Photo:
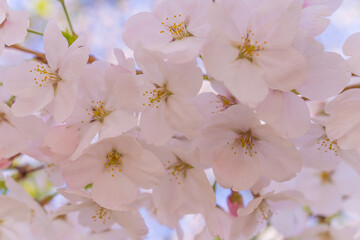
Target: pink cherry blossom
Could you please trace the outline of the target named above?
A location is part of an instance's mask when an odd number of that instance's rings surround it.
[[[10,10],[7,4],[7,0],[0,0],[0,56],[2,53],[5,45],[10,46],[14,44],[20,43],[24,41],[27,34],[27,30],[29,26],[29,18],[28,14],[24,12],[14,11]]]
[[[92,196],[95,202],[104,207],[115,210],[126,209],[136,198],[139,187],[149,189],[153,187],[159,183],[164,171],[163,167],[154,154],[147,150],[143,149],[133,137],[125,135],[115,138],[111,138],[103,140],[92,145],[76,160],[63,165],[63,175],[67,185],[71,188],[80,189],[91,183],[93,184],[92,189]]]
[[[0,136],[8,136],[1,138],[0,143],[0,158],[10,158],[25,150],[29,145],[31,140],[35,139],[40,137],[44,129],[42,126],[43,124],[42,120],[34,116],[20,117],[15,117],[8,106],[4,103],[0,101]]]
[[[299,4],[293,3],[287,0],[285,6],[282,2],[276,1],[268,1],[261,4],[257,4],[253,5],[242,0],[240,1],[222,1],[214,3],[210,13],[212,17],[212,25],[217,35],[211,42],[204,47],[203,58],[207,72],[211,76],[225,84],[225,85],[235,97],[243,103],[251,106],[255,106],[265,98],[268,93],[269,88],[285,91],[291,90],[297,87],[305,78],[305,59],[300,53],[291,46],[299,25],[301,10]],[[268,10],[270,7],[272,10],[270,15]]]
[[[139,94],[140,90],[136,83],[134,75],[129,73],[118,66],[110,66],[106,63],[98,61],[90,65],[86,66],[83,74],[80,80],[80,85],[81,89],[77,103],[74,110],[67,120],[68,125],[80,129],[80,140],[71,158],[74,159],[78,158],[83,151],[90,145],[94,137],[98,134],[99,141],[106,138],[116,137],[136,126],[137,120],[133,113],[140,105],[135,99]],[[126,92],[123,87],[128,87]],[[111,95],[108,93],[114,91]]]
[[[147,49],[161,52],[165,58],[167,58],[176,63],[183,63],[191,61],[198,57],[203,46],[207,40],[207,36],[210,30],[210,26],[207,20],[207,9],[211,2],[210,0],[199,0],[195,1],[187,0],[167,0],[163,1],[158,1],[155,5],[152,13],[146,12],[142,12],[135,15],[128,20],[125,25],[125,31],[123,38],[127,45],[134,50],[141,46]]]
[[[216,115],[208,126],[203,131],[201,136],[197,141],[197,145],[202,153],[202,161],[212,164],[215,176],[219,184],[227,188],[231,188],[236,191],[245,190],[250,188],[258,181],[261,176],[277,181],[285,181],[295,177],[302,167],[302,163],[300,155],[294,146],[286,139],[280,136],[269,126],[262,124],[257,120],[253,111],[245,106],[241,105],[236,105],[229,108],[225,111]]]
[[[24,62],[19,66],[12,68],[5,72],[5,88],[12,94],[16,96],[16,101],[13,106],[12,110],[16,116],[25,116],[42,110],[51,103],[53,104],[53,117],[58,122],[63,122],[72,112],[75,106],[77,95],[77,82],[88,59],[89,49],[83,46],[81,37],[69,47],[67,41],[62,35],[60,30],[54,21],[50,21],[45,29],[44,38],[44,46],[46,57],[48,64],[45,64],[34,61],[28,61]]]
[[[141,114],[140,125],[142,137],[149,143],[157,145],[164,145],[174,135],[175,131],[179,131],[188,138],[192,138],[196,136],[198,127],[202,124],[202,118],[195,107],[191,103],[189,99],[196,96],[200,89],[202,82],[202,71],[197,67],[195,62],[191,62],[184,64],[173,64],[165,61],[155,55],[145,51],[139,51],[135,53],[135,58],[144,73],[144,82],[142,98],[143,102],[143,110]]]
[[[76,211],[80,212],[79,213],[78,218],[81,225],[91,228],[94,232],[101,232],[108,229],[115,223],[116,223],[123,227],[126,231],[128,236],[132,239],[140,240],[148,231],[143,219],[140,214],[136,211],[132,211],[128,210],[124,211],[118,211],[105,208],[99,205],[92,200],[91,196],[86,193],[81,191],[60,189],[59,192],[71,201],[70,205],[62,207],[55,212],[54,217]]]

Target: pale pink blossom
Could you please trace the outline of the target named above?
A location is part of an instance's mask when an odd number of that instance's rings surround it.
[[[344,150],[339,147],[337,141],[330,140],[326,133],[325,127],[325,123],[318,121],[312,124],[308,132],[304,135],[292,141],[299,147],[299,151],[302,155],[303,161],[305,167],[317,169],[327,171],[331,170],[337,167],[341,161],[353,168],[356,172],[360,173],[360,155],[354,150]]]
[[[211,211],[215,206],[215,194],[199,162],[199,156],[198,152],[187,149],[190,146],[177,142],[171,146],[159,148],[152,147],[150,148],[163,164],[166,173],[161,180],[159,185],[154,188],[153,193],[154,206],[158,209],[165,211],[169,214],[179,210],[185,213],[206,213]]]
[[[98,139],[102,140],[106,138],[116,137],[136,126],[137,120],[133,113],[139,107],[140,103],[136,104],[136,97],[140,94],[140,90],[136,83],[135,75],[130,73],[129,71],[120,66],[111,66],[104,62],[96,61],[90,65],[86,66],[79,85],[80,88],[78,101],[73,112],[67,120],[67,124],[80,129],[80,134],[79,141],[71,157],[73,159],[78,158],[83,151],[90,145],[94,137],[98,134]]]
[[[244,104],[255,106],[265,98],[270,88],[285,91],[289,91],[300,85],[305,78],[305,58],[292,45],[300,22],[301,6],[290,1],[268,1],[254,4],[242,0],[238,1],[216,1],[210,11],[211,21],[216,37],[205,46],[202,56],[208,74],[218,80],[223,82],[233,95]]]
[[[277,209],[284,209],[295,208],[300,205],[308,202],[300,192],[294,191],[285,191],[274,194],[273,192],[267,193],[259,197],[255,198],[244,208],[239,208],[237,213],[239,217],[235,219],[232,224],[231,229],[230,240],[240,239],[249,239],[255,235],[258,231],[265,227],[267,223],[273,216],[277,214]]]
[[[360,89],[350,89],[337,97],[331,102],[327,104],[325,110],[330,116],[326,123],[326,131],[327,135],[331,141],[336,141],[340,148],[346,150],[357,149],[357,152],[360,153],[360,111],[359,107],[360,101]]]
[[[289,140],[280,136],[269,126],[261,123],[256,117],[254,112],[246,106],[240,105],[236,105],[229,108],[225,111],[216,115],[207,127],[205,127],[199,139],[196,140],[196,146],[198,146],[202,154],[202,161],[212,165],[216,179],[221,186],[238,191],[249,189],[259,180],[260,176],[273,180],[282,182],[295,177],[297,172],[301,171],[302,163],[300,155],[296,149]]]
[[[202,117],[198,112],[195,106],[191,103],[189,99],[196,96],[200,89],[202,84],[202,72],[196,65],[195,61],[183,64],[174,64],[165,61],[150,52],[144,51],[135,52],[135,58],[138,64],[144,73],[144,81],[142,97],[143,103],[143,110],[141,113],[140,125],[141,131],[141,137],[149,143],[157,145],[163,145],[170,140],[177,130],[188,138],[193,138],[198,134],[198,129],[202,122]]]
[[[2,53],[5,45],[10,46],[14,44],[20,43],[24,41],[27,34],[27,30],[29,26],[29,17],[27,13],[18,11],[14,11],[10,10],[7,4],[7,0],[0,0],[0,56]]]
[[[123,135],[116,138],[111,138],[103,140],[91,145],[79,158],[72,162],[69,162],[63,165],[63,175],[68,187],[78,189],[84,188],[88,184],[92,183],[92,196],[95,202],[104,207],[115,210],[126,209],[137,197],[139,188],[150,189],[159,183],[164,171],[163,167],[155,155],[149,151],[142,148],[136,140],[132,136]]]
[[[132,210],[118,211],[105,208],[99,205],[93,201],[90,195],[85,192],[80,191],[72,190],[59,189],[58,191],[63,195],[70,200],[71,204],[62,207],[55,212],[53,217],[66,214],[70,212],[79,212],[78,219],[79,223],[82,225],[90,228],[97,233],[101,232],[110,228],[116,223],[120,225],[126,231],[128,236],[132,239],[138,240],[143,239],[142,237],[146,235],[148,231],[144,221],[138,211]]]
[[[139,13],[131,17],[125,24],[125,31],[123,35],[124,42],[134,51],[140,46],[150,50],[161,52],[164,57],[175,63],[183,63],[191,61],[198,57],[203,46],[207,40],[207,36],[210,30],[210,26],[206,19],[208,19],[207,10],[211,2],[210,0],[199,0],[195,1],[189,0],[162,0],[155,3],[152,13],[146,12]]]
[[[54,21],[50,21],[47,26],[44,33],[44,45],[45,53],[48,64],[45,64],[34,61],[24,61],[21,65],[12,68],[5,72],[5,88],[12,94],[16,96],[16,102],[12,105],[12,110],[16,116],[25,116],[42,110],[52,102],[53,118],[58,122],[63,122],[73,111],[77,99],[78,81],[84,67],[88,59],[89,49],[81,45],[83,41],[81,37],[69,47],[67,40],[63,37],[61,32]]]
[[[0,139],[0,158],[10,158],[23,151],[27,148],[32,140],[40,137],[42,132],[44,132],[43,124],[42,120],[34,116],[19,117],[15,117],[8,106],[4,103],[0,102],[0,136],[7,136]]]

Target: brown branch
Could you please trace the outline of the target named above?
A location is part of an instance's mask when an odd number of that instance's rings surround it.
[[[15,180],[17,181],[21,180],[25,178],[30,174],[36,172],[36,171],[44,169],[44,165],[34,168],[33,167],[29,165],[24,165],[26,166],[18,166],[11,168],[18,171],[18,175]]]
[[[36,59],[40,60],[42,62],[47,63],[47,61],[45,55],[45,54],[26,48],[18,44],[15,44],[7,47],[10,48],[18,50],[23,52],[28,53],[35,55]]]
[[[7,46],[7,48],[17,49],[15,50],[17,50],[34,55],[35,55],[35,59],[36,59],[44,63],[47,63],[47,60],[45,54],[40,52],[29,49],[18,44],[13,44],[15,45]],[[91,63],[97,60],[95,57],[90,55],[88,61],[88,63]]]

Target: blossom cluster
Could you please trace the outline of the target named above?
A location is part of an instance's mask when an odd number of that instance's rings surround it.
[[[350,36],[343,46],[344,59],[340,54],[325,51],[323,45],[315,39],[329,26],[328,18],[341,4],[343,0],[159,0],[154,4],[152,12],[141,12],[131,17],[124,25],[123,40],[133,52],[133,58],[127,58],[122,50],[115,48],[116,64],[96,59],[91,55],[85,36],[74,35],[70,39],[54,20],[49,20],[43,34],[44,54],[40,53],[18,65],[0,67],[0,160],[1,178],[0,239],[144,239],[149,231],[140,210],[144,210],[160,223],[176,230],[180,240],[184,235],[179,222],[186,215],[199,214],[205,225],[194,239],[244,240],[259,237],[270,229],[287,238],[296,239],[356,239],[360,214],[360,194],[355,183],[360,181],[360,92],[357,85],[348,86],[352,77],[360,76],[360,32]],[[64,196],[62,206],[53,207],[28,195],[18,182],[27,175],[24,169],[12,177],[8,173],[19,168],[16,160],[29,157],[40,162],[52,185],[54,196]],[[0,52],[25,41],[30,18],[26,13],[12,11],[5,0],[0,0]],[[227,209],[217,204],[219,187],[232,190],[227,199]],[[79,231],[80,226],[89,231]]]

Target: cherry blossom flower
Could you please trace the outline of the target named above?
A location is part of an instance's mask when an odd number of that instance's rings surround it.
[[[314,214],[331,215],[337,213],[341,209],[343,201],[343,196],[350,195],[357,191],[355,191],[355,186],[348,183],[354,181],[359,181],[359,177],[357,173],[345,165],[342,164],[331,170],[317,170],[305,168],[302,171],[295,180],[295,189],[301,192],[312,202],[310,205],[311,210]]]
[[[140,102],[136,105],[136,98],[141,93],[132,74],[128,73],[120,67],[116,66],[110,67],[107,63],[98,61],[86,67],[80,81],[80,85],[81,89],[79,98],[73,112],[67,120],[67,125],[80,128],[80,140],[75,151],[70,158],[74,159],[78,158],[81,154],[91,143],[94,137],[98,134],[98,139],[101,140],[107,138],[116,137],[136,126],[137,120],[133,113],[140,106]],[[126,86],[127,91],[123,90]]]
[[[214,192],[199,162],[199,154],[190,150],[190,151],[181,142],[175,142],[173,147],[149,148],[161,161],[165,169],[166,173],[161,180],[159,185],[154,188],[153,193],[154,206],[158,209],[167,212],[168,214],[173,213],[177,210],[188,213],[206,213],[211,211],[215,206],[215,197]]]
[[[126,44],[133,50],[137,49],[140,45],[147,49],[161,52],[164,57],[175,63],[183,63],[191,61],[198,57],[201,49],[205,43],[210,30],[210,26],[207,21],[207,9],[211,2],[210,0],[199,0],[195,1],[187,0],[167,0],[163,1],[157,1],[154,6],[153,13],[145,12],[138,13],[129,19],[125,24],[125,30],[123,37]]]
[[[82,46],[82,38],[80,38],[69,47],[67,41],[62,35],[60,30],[54,21],[50,21],[45,29],[44,38],[44,45],[45,53],[48,64],[45,64],[34,61],[27,61],[16,67],[12,68],[5,72],[5,77],[6,81],[4,85],[9,92],[16,96],[16,101],[12,107],[12,111],[17,116],[25,116],[41,110],[51,103],[53,104],[53,117],[58,122],[63,122],[71,113],[74,109],[77,97],[77,82],[84,67],[88,59],[89,51],[86,47]]]
[[[292,141],[299,147],[299,151],[302,155],[303,161],[305,167],[317,169],[327,171],[334,169],[342,161],[351,167],[356,171],[360,173],[360,155],[354,150],[344,150],[339,147],[337,141],[331,141],[327,135],[325,129],[325,123],[318,121],[316,123],[312,124],[309,130],[306,134],[299,138]]]
[[[54,218],[60,215],[66,214],[70,212],[79,212],[78,218],[81,225],[91,228],[94,232],[101,232],[105,230],[110,228],[114,223],[116,223],[123,227],[126,231],[128,236],[132,239],[142,239],[143,236],[147,234],[147,228],[140,214],[136,211],[131,210],[119,211],[108,209],[101,206],[92,200],[91,196],[86,193],[81,191],[60,189],[58,191],[67,198],[71,201],[71,204],[63,207],[57,210],[54,214]]]
[[[30,145],[30,141],[40,137],[41,133],[44,128],[42,127],[43,123],[40,119],[34,116],[20,117],[16,117],[12,114],[11,109],[4,103],[0,101],[0,136],[7,136],[5,139],[5,137],[0,140],[0,158],[10,158],[23,151]]]
[[[224,83],[225,85],[235,97],[243,103],[251,106],[255,106],[265,98],[268,93],[269,88],[285,91],[289,91],[297,87],[305,79],[305,59],[300,53],[291,46],[298,28],[300,19],[301,9],[299,4],[288,1],[268,1],[257,4],[252,4],[242,0],[240,1],[218,1],[214,3],[210,13],[212,17],[212,25],[218,36],[205,46],[203,52],[203,59],[207,71],[209,75]]]
[[[80,189],[91,183],[93,184],[92,189],[92,196],[95,202],[103,207],[115,210],[119,210],[126,209],[136,198],[139,187],[149,189],[158,184],[164,171],[163,167],[154,154],[147,150],[143,149],[133,137],[125,135],[115,138],[111,138],[103,140],[92,145],[76,160],[63,165],[63,176],[68,186],[73,189]]]
[[[202,71],[197,67],[195,62],[183,64],[174,64],[166,62],[153,54],[145,51],[139,51],[135,53],[135,58],[138,64],[144,72],[143,101],[143,109],[140,120],[141,136],[149,143],[157,145],[164,145],[174,135],[175,130],[180,132],[190,139],[196,136],[198,127],[202,124],[202,117],[194,106],[190,103],[189,99],[196,96],[200,89],[202,82]]]
[[[14,44],[20,43],[24,41],[27,34],[27,30],[29,26],[29,18],[28,14],[24,12],[14,11],[10,10],[7,4],[7,0],[0,0],[0,56],[2,53],[5,45],[10,46]]]
[[[286,208],[294,208],[308,202],[300,192],[294,191],[284,191],[275,194],[272,192],[267,193],[250,201],[246,208],[239,208],[237,213],[239,217],[232,223],[231,230],[230,239],[249,239],[257,233],[261,229],[266,226],[267,221],[271,219],[272,216],[276,214],[277,209]]]
[[[341,94],[326,106],[325,110],[330,116],[326,124],[326,131],[327,135],[331,141],[337,141],[338,146],[342,149],[346,150],[357,149],[357,152],[360,153],[360,111],[358,107],[360,100],[360,89],[351,89]]]
[[[216,179],[221,186],[238,191],[249,189],[258,181],[261,176],[277,181],[285,181],[295,177],[297,172],[301,171],[302,163],[300,155],[290,141],[280,136],[269,126],[262,124],[257,120],[253,111],[245,106],[241,105],[236,105],[229,108],[222,113],[216,114],[208,126],[204,128],[200,137],[195,143],[199,148],[202,153],[202,161],[212,165]]]

